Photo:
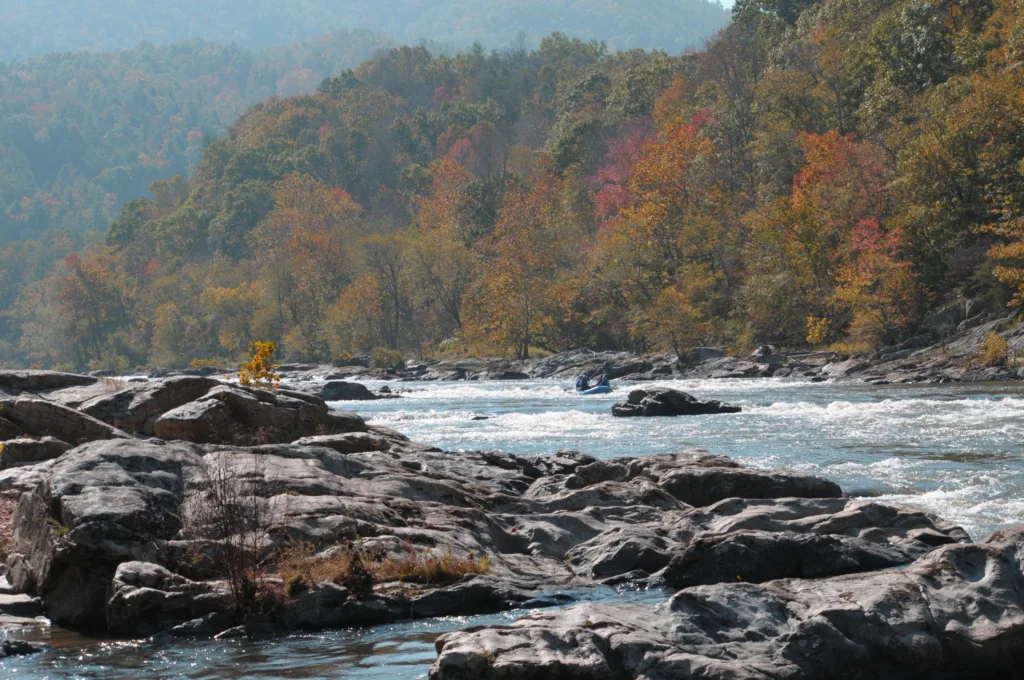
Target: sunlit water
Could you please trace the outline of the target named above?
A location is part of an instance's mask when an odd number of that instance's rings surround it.
[[[493,449],[522,454],[543,454],[571,448],[604,458],[644,455],[700,447],[761,467],[791,467],[823,475],[840,483],[847,492],[918,506],[960,524],[977,539],[1008,525],[1024,523],[1024,384],[915,386],[876,386],[761,379],[713,381],[667,381],[654,384],[680,388],[702,398],[729,401],[745,408],[741,414],[687,418],[619,419],[610,416],[611,404],[624,399],[631,386],[620,383],[612,395],[578,397],[568,384],[553,381],[422,383],[389,383],[403,398],[376,402],[339,402],[331,405],[359,412],[372,421],[451,451]],[[24,678],[300,678],[407,679],[424,677],[435,656],[432,642],[438,634],[470,625],[515,620],[522,611],[487,617],[452,618],[252,642],[203,643],[154,640],[128,643],[93,641],[46,628],[33,634],[54,646],[49,652],[31,658],[0,660],[0,676]],[[618,601],[659,601],[663,592],[618,593],[601,589],[585,597]],[[386,383],[369,381],[368,386],[378,388]]]

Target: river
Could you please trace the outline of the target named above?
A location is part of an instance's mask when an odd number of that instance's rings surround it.
[[[610,404],[623,399],[630,386],[619,384],[613,395],[577,397],[569,384],[552,381],[417,383],[390,383],[402,399],[331,405],[359,412],[374,423],[397,429],[413,439],[452,451],[492,448],[525,455],[575,449],[603,458],[645,455],[700,447],[760,467],[791,467],[831,478],[849,493],[917,506],[962,525],[976,540],[1001,527],[1024,522],[1024,384],[875,386],[852,383],[815,383],[782,379],[667,381],[654,383],[741,405],[745,411],[736,415],[656,419],[618,419],[610,417]],[[31,657],[0,660],[0,677],[105,679],[110,678],[326,678],[403,680],[424,677],[434,658],[433,640],[439,633],[471,625],[513,620],[523,612],[510,612],[496,616],[448,618],[366,629],[291,636],[274,640],[221,643],[153,640],[131,642],[91,640],[52,627],[7,632],[52,644],[49,652]],[[664,593],[600,590],[586,595],[593,600],[659,601]],[[384,382],[366,382],[373,389]]]

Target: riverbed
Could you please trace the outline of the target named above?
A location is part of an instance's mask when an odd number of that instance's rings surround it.
[[[977,540],[1002,527],[1024,523],[1024,384],[875,386],[853,383],[817,383],[784,379],[665,381],[654,384],[683,389],[703,399],[718,399],[742,406],[745,411],[734,415],[655,419],[617,419],[610,416],[611,403],[623,400],[632,386],[620,383],[611,395],[577,397],[569,383],[546,380],[506,382],[389,383],[402,398],[372,402],[335,402],[331,406],[359,412],[373,423],[397,429],[412,438],[453,452],[491,448],[519,454],[538,454],[570,449],[605,458],[672,452],[698,446],[758,467],[791,467],[834,479],[849,493],[923,508],[961,525]],[[433,640],[438,634],[466,626],[515,620],[523,610],[485,617],[457,617],[364,629],[291,636],[262,641],[188,642],[174,640],[118,641],[91,640],[50,627],[9,632],[52,644],[49,652],[31,657],[0,660],[0,677],[105,679],[110,678],[282,678],[411,679],[424,677],[434,659]],[[663,592],[604,589],[577,596],[610,601],[660,601]],[[374,390],[385,382],[366,382]]]

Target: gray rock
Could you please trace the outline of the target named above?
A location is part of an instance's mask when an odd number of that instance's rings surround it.
[[[157,418],[168,411],[200,398],[221,383],[211,378],[186,376],[137,384],[117,393],[100,396],[85,402],[79,407],[81,411],[121,429],[150,436],[154,434],[153,426]]]
[[[680,553],[673,557],[663,576],[665,584],[675,589],[733,581],[759,583],[780,578],[816,578],[890,568],[910,563],[917,556],[894,545],[877,543],[861,538],[837,535],[804,534],[789,532],[739,531],[728,534],[696,539]]]
[[[22,429],[7,419],[0,417],[0,441],[12,440],[20,438],[24,433]]]
[[[727,354],[726,349],[709,347],[698,347],[690,350],[688,354],[691,361],[695,363],[699,363],[713,359],[724,358]]]
[[[92,441],[108,439],[128,439],[129,435],[105,423],[79,411],[48,401],[36,398],[21,397],[16,399],[0,400],[0,411],[6,419],[18,426],[27,434],[39,437],[52,436],[74,445]]]
[[[43,615],[44,611],[43,602],[40,598],[22,594],[10,594],[6,595],[0,594],[0,614],[8,616],[31,618]]]
[[[42,652],[47,650],[47,646],[20,640],[13,640],[5,639],[0,642],[0,658],[18,656],[23,656]]]
[[[105,607],[112,576],[120,563],[136,560],[159,562],[165,559],[163,543],[174,536],[181,527],[180,508],[187,477],[199,467],[200,453],[190,445],[113,440],[89,443],[74,449],[52,463],[43,482],[33,491],[22,496],[15,513],[14,554],[10,560],[12,581],[20,592],[35,592],[44,599],[49,617],[56,622],[100,631],[106,628]]]
[[[352,612],[343,608],[350,598],[348,588],[331,583],[321,583],[314,585],[286,601],[283,605],[281,611],[282,620],[289,628],[298,629],[317,630],[344,626],[353,622]]]
[[[393,398],[394,395],[388,396],[383,396],[375,394],[362,384],[337,380],[331,380],[322,385],[319,396],[326,401],[353,401],[376,400],[386,398]]]
[[[291,441],[314,434],[366,431],[365,421],[353,414],[330,411],[322,399],[301,393],[279,390],[275,392],[219,384],[198,400],[182,405],[163,414],[153,425],[154,432],[159,438],[204,443],[256,444]]]
[[[430,673],[431,680],[570,678],[577,680],[604,680],[608,678],[728,678],[735,680],[846,678],[960,678],[1017,677],[1021,661],[1024,624],[1024,530],[994,534],[985,544],[941,546],[906,568],[810,580],[792,579],[759,584],[732,583],[683,589],[662,606],[584,605],[561,611],[533,613],[508,626],[486,626],[441,636],[437,642],[439,657]]]
[[[133,561],[118,565],[111,586],[111,595],[106,604],[106,616],[107,630],[114,635],[149,636],[159,632],[170,631],[176,635],[216,634],[228,628],[232,622],[228,613],[232,608],[232,599],[229,591],[215,584],[191,581],[155,564]]]
[[[0,375],[0,389],[14,393],[23,392],[35,392],[59,389],[76,386],[91,385],[97,383],[98,379],[94,377],[69,373],[37,370],[1,370]]]
[[[69,444],[49,436],[37,440],[31,439],[17,439],[5,441],[0,441],[0,469],[4,469],[17,466],[37,463],[57,458],[71,448]]]
[[[612,416],[623,417],[686,416],[737,413],[741,411],[739,407],[715,401],[699,401],[695,397],[680,391],[668,388],[648,388],[631,391],[626,403],[613,405]]]
[[[347,454],[374,451],[388,451],[393,443],[383,436],[369,433],[356,432],[354,433],[305,437],[293,442],[298,446],[320,446],[328,448],[343,454]]]
[[[231,628],[234,621],[231,616],[223,612],[212,612],[204,616],[185,622],[170,629],[170,635],[187,638],[196,637],[213,637]]]
[[[846,377],[866,370],[871,364],[865,360],[856,357],[840,362],[830,363],[821,368],[821,374],[831,377]]]

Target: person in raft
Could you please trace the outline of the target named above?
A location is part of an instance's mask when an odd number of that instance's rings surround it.
[[[589,376],[587,374],[583,374],[579,376],[576,382],[576,389],[579,393],[590,389],[591,388]]]
[[[609,380],[606,375],[602,374],[598,379],[595,386],[600,387],[610,387]]]

